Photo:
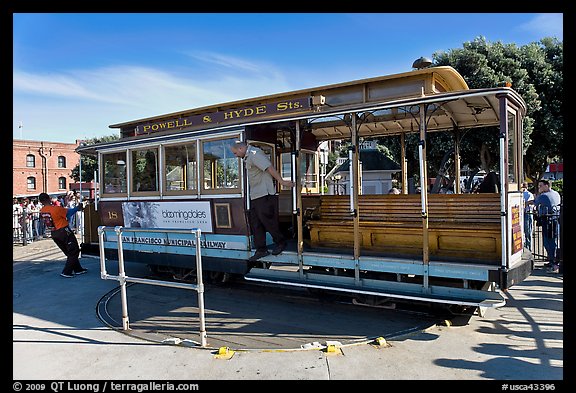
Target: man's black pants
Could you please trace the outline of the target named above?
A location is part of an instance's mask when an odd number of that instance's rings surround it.
[[[67,259],[66,263],[62,272],[64,274],[70,275],[74,272],[78,272],[82,270],[79,260],[80,249],[76,237],[71,229],[68,226],[51,232],[51,237],[56,244],[63,252],[66,255]]]
[[[266,232],[270,233],[275,243],[280,244],[285,242],[285,238],[279,229],[278,214],[278,195],[268,195],[252,200],[251,199],[249,216],[250,224],[254,240],[254,245],[256,249],[262,251],[267,250],[266,243]]]

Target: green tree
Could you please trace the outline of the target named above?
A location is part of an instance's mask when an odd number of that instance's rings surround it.
[[[514,44],[505,44],[501,42],[490,43],[482,36],[470,42],[463,43],[463,48],[449,50],[448,52],[437,52],[433,54],[435,66],[449,65],[453,67],[464,77],[470,88],[482,88],[499,86],[504,82],[511,82],[512,86],[525,100],[527,109],[523,130],[525,159],[524,163],[526,174],[533,179],[539,178],[552,157],[562,159],[563,129],[563,119],[561,113],[561,105],[563,101],[563,91],[562,87],[563,43],[555,38],[545,38],[538,42],[519,47]],[[487,157],[480,152],[497,151],[498,137],[496,130],[487,129],[481,131],[471,130],[463,135],[461,152],[462,162],[472,168],[481,167],[483,163],[478,162],[479,157]],[[488,161],[495,161],[488,156]]]
[[[83,154],[81,155],[82,171],[82,182],[89,182],[94,180],[94,171],[98,170],[97,156]],[[119,135],[110,135],[102,137],[97,137],[85,140],[86,145],[90,145],[114,141],[119,139]],[[76,181],[80,180],[79,172],[80,166],[78,163],[72,170],[71,173],[72,178]]]
[[[534,130],[531,136],[531,144],[525,147],[525,165],[526,173],[534,180],[541,178],[548,164],[555,158],[562,162],[563,154],[562,148],[564,143],[562,106],[564,101],[563,90],[563,43],[553,38],[544,38],[538,43],[532,43],[523,47],[523,61],[541,101],[541,109],[533,112]]]

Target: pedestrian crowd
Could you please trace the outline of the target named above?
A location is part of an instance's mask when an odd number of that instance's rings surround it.
[[[44,205],[38,199],[38,197],[25,197],[21,198],[13,197],[13,242],[24,242],[28,243],[40,239],[50,237],[50,232],[46,227],[40,216],[40,211]],[[80,194],[69,191],[65,194],[51,197],[53,205],[69,208],[73,208],[78,205],[80,198]],[[77,215],[73,215],[70,219],[69,224],[70,229],[77,233],[79,222]]]

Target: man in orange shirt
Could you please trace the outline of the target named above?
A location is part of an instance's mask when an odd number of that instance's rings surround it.
[[[43,206],[40,211],[40,215],[47,228],[51,229],[51,237],[58,247],[63,251],[67,258],[64,268],[60,275],[66,278],[72,278],[76,275],[86,273],[88,270],[82,267],[79,260],[80,249],[76,237],[70,228],[68,220],[76,211],[83,210],[83,204],[79,203],[76,207],[69,209],[59,206],[52,205],[50,196],[45,193],[40,193],[39,200]]]

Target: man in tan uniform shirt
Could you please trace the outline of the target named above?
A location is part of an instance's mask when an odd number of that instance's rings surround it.
[[[275,243],[272,255],[279,255],[286,246],[286,240],[279,228],[278,217],[278,196],[273,182],[273,178],[277,180],[280,185],[291,187],[295,186],[292,181],[284,180],[274,167],[263,151],[256,147],[248,145],[244,142],[236,142],[231,149],[234,155],[242,159],[247,169],[251,204],[249,219],[254,241],[256,252],[249,260],[254,261],[269,254],[266,244],[266,232],[270,233]]]

